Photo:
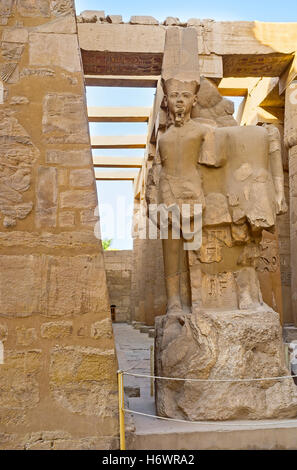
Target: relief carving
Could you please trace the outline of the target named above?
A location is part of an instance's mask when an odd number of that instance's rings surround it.
[[[20,77],[28,77],[36,75],[37,76],[47,76],[45,77],[51,76],[55,76],[55,71],[51,69],[41,68],[37,69],[29,68],[23,68],[20,73]]]
[[[0,131],[0,213],[4,216],[3,225],[7,227],[15,226],[17,219],[24,219],[31,211],[33,207],[33,202],[25,197],[24,193],[29,190],[31,184],[32,172],[32,168],[39,154],[38,150],[33,144],[29,135],[19,123],[17,119],[4,112],[0,114],[1,122]]]
[[[5,63],[0,66],[0,76],[2,81],[5,82],[9,82],[10,79],[14,73],[18,64],[16,63]]]
[[[52,14],[56,16],[64,15],[65,14],[74,12],[74,7],[73,0],[51,0],[51,4],[50,5]]]
[[[0,0],[0,12],[1,24],[5,25],[6,23],[7,25],[8,18],[13,15],[12,14],[13,8],[15,4],[15,0]]]
[[[260,246],[260,255],[257,264],[257,271],[262,272],[276,272],[280,265],[279,254],[279,250],[277,240],[273,239],[269,240],[270,239],[266,239],[261,241]]]
[[[280,287],[277,238],[275,234],[276,216],[287,211],[284,190],[284,180],[279,132],[275,128],[264,126],[237,126],[232,116],[231,109],[219,95],[216,85],[205,79],[200,81],[196,30],[189,28],[167,28],[162,72],[163,102],[167,110],[167,126],[157,133],[157,146],[161,162],[155,166],[147,181],[153,187],[148,190],[147,201],[158,193],[158,203],[180,207],[187,199],[189,204],[200,203],[202,207],[202,245],[198,251],[186,250],[184,241],[188,239],[181,228],[179,239],[173,231],[173,219],[168,222],[168,238],[162,239],[167,305],[166,315],[156,317],[155,340],[155,375],[161,377],[196,379],[207,379],[202,382],[156,380],[156,409],[159,416],[188,420],[260,419],[296,415],[297,397],[293,380],[279,381],[279,376],[289,375],[284,358],[279,313],[274,310],[278,304],[274,296]],[[266,302],[267,294],[263,288],[264,302],[260,282],[267,270],[272,293],[269,307]],[[253,378],[274,376],[275,380],[264,383],[249,381],[238,384],[236,380]],[[190,211],[190,221],[193,235],[199,231]],[[155,180],[157,166],[161,166],[159,181]],[[215,382],[223,378],[229,380],[219,385]]]
[[[20,45],[19,43],[7,42],[2,42],[1,46],[2,54],[2,55],[5,59],[10,60],[19,61],[24,50],[24,45]]]

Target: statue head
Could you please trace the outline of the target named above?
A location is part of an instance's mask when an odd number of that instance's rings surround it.
[[[196,105],[197,101],[197,94],[199,87],[197,81],[183,81],[172,78],[167,80],[163,82],[163,87],[165,95],[164,98],[164,103],[168,110],[170,121],[174,123],[177,126],[181,126],[190,119],[191,115],[192,108]]]

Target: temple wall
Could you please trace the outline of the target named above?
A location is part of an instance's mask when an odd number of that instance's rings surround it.
[[[291,296],[291,268],[290,245],[290,209],[289,205],[290,201],[289,194],[289,182],[288,171],[284,171],[285,183],[285,193],[288,206],[288,213],[278,216],[277,217],[277,225],[279,244],[280,267],[281,275],[282,298],[283,306],[283,316],[284,324],[293,323]]]
[[[106,250],[104,253],[104,258],[106,273],[108,290],[109,292],[110,305],[115,305],[115,322],[129,322],[131,318],[131,294],[132,260],[133,254],[132,250]]]
[[[148,325],[154,325],[155,317],[166,314],[166,303],[167,303],[165,287],[163,259],[162,242],[160,239],[155,240],[136,238],[135,236],[133,246],[132,284],[132,301],[131,316],[132,320],[142,322]],[[137,206],[138,202],[136,199],[135,203]]]
[[[109,301],[101,242],[95,235],[98,231],[98,216],[94,215],[97,204],[97,198],[88,127],[83,73],[72,0],[46,0],[30,2],[26,0],[1,0],[0,112],[0,338],[4,345],[4,364],[0,366],[0,449],[93,449],[118,447],[116,360],[110,317]]]

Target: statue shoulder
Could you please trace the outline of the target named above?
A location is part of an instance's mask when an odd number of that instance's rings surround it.
[[[170,138],[171,133],[171,129],[169,127],[168,129],[159,136],[158,135],[158,139],[159,147],[161,144],[161,146],[167,143]]]

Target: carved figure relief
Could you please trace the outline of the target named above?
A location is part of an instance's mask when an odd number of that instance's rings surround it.
[[[29,135],[19,123],[17,119],[5,112],[1,112],[0,117],[0,178],[0,212],[3,217],[3,225],[6,227],[16,226],[17,219],[24,219],[31,211],[33,207],[33,202],[26,197],[25,193],[31,186],[32,168],[39,154],[38,150],[33,144]]]
[[[74,5],[73,0],[51,0],[51,4],[50,5],[52,14],[56,16],[58,16],[69,13],[73,13],[74,11]]]

